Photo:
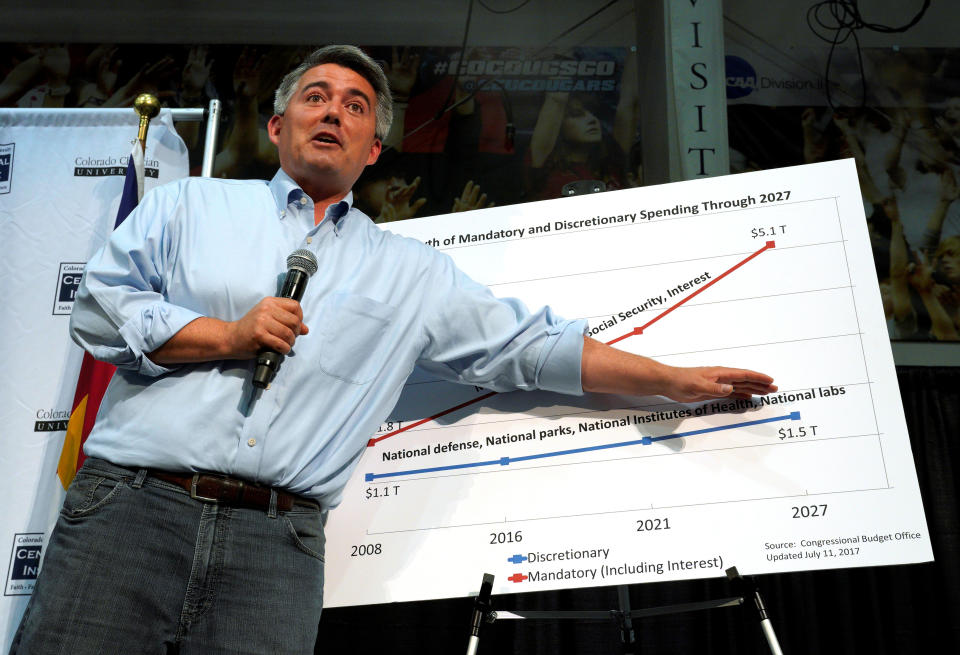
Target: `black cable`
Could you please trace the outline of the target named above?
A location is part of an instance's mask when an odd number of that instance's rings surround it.
[[[473,0],[469,0],[467,17],[460,51],[460,56],[457,62],[457,68],[455,72],[454,79],[447,96],[433,119],[438,121],[449,108],[449,104],[452,97],[457,86],[463,62],[466,56],[466,47],[472,15],[473,4]]]
[[[434,117],[427,120],[409,132],[403,135],[404,139],[421,130],[431,123],[440,119],[443,115],[459,105],[472,99],[480,89],[476,88],[466,96],[453,105],[449,104],[459,78],[460,65],[465,55],[466,40],[469,29],[473,0],[470,3],[460,58],[457,63],[457,70],[450,90],[446,99]],[[610,0],[609,2],[555,37],[529,57],[534,58],[548,49],[552,44],[592,19],[619,1],[620,0]]]
[[[783,64],[775,57],[779,57],[785,61],[789,61],[800,69],[816,75],[820,72],[812,67],[804,60],[800,59],[781,45],[768,40],[728,16],[724,16],[725,21],[740,30],[753,39],[756,43],[765,45],[773,51],[774,56],[766,54],[761,50],[747,45],[748,49],[756,55],[774,64]],[[948,162],[930,151],[924,143],[915,143],[908,134],[906,143],[929,159],[946,166]],[[896,119],[878,107],[871,107],[875,112],[893,125]]]
[[[837,46],[852,38],[856,49],[861,90],[860,109],[865,109],[867,90],[861,47],[856,31],[863,29],[886,34],[906,32],[920,21],[929,8],[932,0],[923,0],[923,5],[909,22],[901,26],[890,26],[878,23],[869,23],[864,20],[859,8],[859,0],[823,0],[810,6],[806,15],[808,27],[817,37],[831,44],[828,54],[824,79],[827,101],[833,112],[837,109],[833,102],[830,87],[830,73],[834,52]]]
[[[890,26],[878,23],[869,23],[864,20],[858,6],[860,0],[824,0],[814,4],[808,11],[808,24],[810,20],[810,12],[814,12],[814,18],[820,27],[830,30],[839,28],[860,29],[866,29],[882,33],[901,33],[907,31],[919,22],[930,6],[932,0],[923,0],[923,5],[911,21],[904,25],[897,27]],[[822,9],[827,9],[837,25],[830,25],[819,16]],[[824,40],[831,41],[832,39],[822,36],[814,30],[815,34]]]
[[[402,136],[401,139],[405,139],[427,127],[458,106],[473,99],[480,90],[489,82],[493,81],[500,87],[501,93],[504,97],[505,107],[508,114],[505,140],[507,144],[512,145],[515,137],[515,128],[512,121],[512,109],[509,102],[509,98],[505,88],[494,80],[480,79],[471,91],[464,97],[451,105],[450,102],[457,87],[462,62],[466,55],[466,46],[472,14],[473,0],[470,0],[461,48],[461,52],[453,82],[448,93],[447,97],[436,114]],[[548,50],[552,44],[564,37],[616,4],[620,0],[611,0],[604,5],[553,38],[532,54],[529,58],[534,58]],[[524,5],[519,5],[510,11],[515,11]],[[392,148],[386,147],[383,152],[389,152]],[[490,10],[482,1],[478,0],[486,9]]]
[[[612,0],[585,18],[563,32],[550,41],[546,43],[542,49],[532,55],[535,56],[557,41],[593,18],[618,2],[620,0]]]
[[[529,4],[530,0],[524,0],[519,4],[512,8],[500,10],[492,8],[488,5],[482,0],[478,0],[479,4],[490,13],[499,14],[507,14],[512,13],[520,9],[526,5]]]

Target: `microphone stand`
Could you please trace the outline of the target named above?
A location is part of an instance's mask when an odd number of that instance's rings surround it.
[[[558,611],[529,611],[525,610],[493,611],[490,597],[494,575],[484,574],[480,592],[475,601],[467,655],[476,655],[479,639],[479,629],[482,624],[507,619],[558,620],[613,620],[619,628],[623,653],[638,653],[633,619],[660,616],[728,607],[752,605],[757,613],[763,633],[772,655],[783,655],[768,614],[757,587],[753,580],[740,576],[735,566],[725,570],[728,578],[740,595],[718,599],[633,610],[630,606],[627,585],[619,585],[617,590],[620,608],[616,610]]]
[[[492,622],[496,617],[496,613],[492,611],[491,601],[490,600],[494,578],[492,574],[484,573],[480,591],[474,602],[474,609],[471,624],[471,632],[468,643],[467,655],[475,655],[479,644],[479,633],[482,623],[487,622]]]
[[[752,578],[746,578],[740,575],[735,566],[725,571],[728,578],[744,599],[744,606],[748,605],[747,598],[751,600],[762,630],[766,639],[772,655],[783,655],[766,608],[756,584]]]

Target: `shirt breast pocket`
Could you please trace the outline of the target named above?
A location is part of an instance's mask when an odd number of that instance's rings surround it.
[[[364,384],[372,380],[381,367],[389,349],[384,341],[388,328],[393,321],[395,309],[391,306],[366,297],[347,293],[336,293],[327,298],[322,311],[322,342],[320,356],[320,368],[326,374],[352,384]]]

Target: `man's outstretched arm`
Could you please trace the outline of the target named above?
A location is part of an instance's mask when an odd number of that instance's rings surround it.
[[[581,378],[584,391],[640,396],[659,395],[681,402],[693,402],[731,396],[765,395],[778,390],[771,377],[755,371],[722,367],[675,367],[613,348],[593,339],[585,337],[581,368]]]

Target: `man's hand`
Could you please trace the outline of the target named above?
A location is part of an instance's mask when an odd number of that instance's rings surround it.
[[[911,286],[920,294],[933,293],[934,282],[932,274],[932,269],[923,253],[915,253],[914,257],[916,261],[908,264],[907,271],[907,279]]]
[[[268,297],[263,299],[237,321],[229,322],[207,317],[198,318],[185,326],[158,349],[147,355],[152,361],[160,365],[191,363],[230,359],[253,359],[261,349],[268,348],[285,355],[290,351],[297,336],[309,333],[307,325],[302,322],[302,312],[299,302],[290,298]]]
[[[263,299],[238,321],[227,323],[226,338],[226,352],[224,359],[245,359],[255,357],[259,350],[266,348],[285,355],[291,350],[297,336],[309,333],[309,328],[302,321],[303,316],[300,303],[290,298],[268,297]]]
[[[407,102],[417,79],[420,60],[420,55],[416,54],[411,56],[406,46],[398,56],[398,50],[395,45],[392,50],[392,64],[384,70],[388,79],[390,91],[397,102]]]
[[[666,382],[666,388],[659,394],[679,402],[694,402],[730,396],[746,398],[752,395],[765,395],[777,390],[771,377],[751,370],[720,367],[669,367]]]
[[[261,90],[262,72],[267,62],[267,54],[258,54],[256,49],[246,45],[237,60],[234,67],[233,84],[234,90],[238,98],[256,98]]]
[[[745,398],[753,394],[764,395],[775,392],[777,388],[770,376],[750,370],[721,367],[675,367],[613,348],[593,339],[585,338],[581,369],[583,390],[587,391],[639,396],[662,395],[679,402],[693,402],[731,396]]]
[[[409,184],[405,184],[405,180],[392,178],[389,183],[380,212],[375,222],[379,223],[410,219],[427,202],[426,197],[411,201],[422,179],[418,176]]]
[[[495,202],[488,202],[486,193],[481,194],[479,185],[470,180],[466,184],[459,198],[455,198],[453,204],[451,212],[454,213],[494,207]]]
[[[214,60],[207,58],[207,46],[198,45],[190,48],[181,77],[181,86],[183,98],[190,99],[202,98],[206,84],[210,76]]]

